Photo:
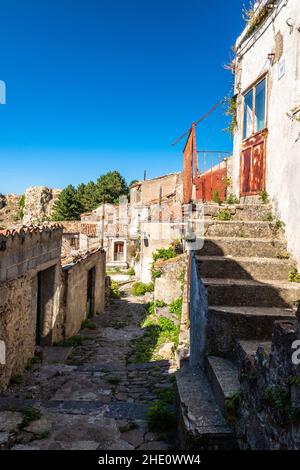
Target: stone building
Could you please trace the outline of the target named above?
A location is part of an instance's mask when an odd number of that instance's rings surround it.
[[[232,165],[233,190],[237,196],[257,196],[261,191],[266,190],[278,216],[286,225],[286,234],[289,248],[300,264],[300,249],[299,245],[300,229],[296,215],[300,210],[300,188],[299,184],[300,164],[300,82],[299,64],[300,60],[300,5],[298,0],[262,0],[256,3],[253,17],[236,42],[236,60],[234,65],[235,79],[235,100],[237,107],[237,124],[234,135],[234,147]]]
[[[139,279],[144,282],[150,282],[151,278],[151,268],[153,252],[160,248],[168,248],[173,240],[181,238],[180,226],[175,223],[181,221],[182,213],[183,181],[182,173],[173,173],[149,180],[139,181],[132,185],[130,192],[130,229],[129,227],[130,238],[135,242],[135,255],[134,264],[136,273]]]
[[[31,227],[17,231],[3,231],[0,235],[0,339],[6,350],[5,360],[0,361],[0,387],[6,386],[12,375],[22,372],[27,363],[34,355],[36,346],[50,346],[54,343],[63,340],[76,333],[85,318],[102,312],[104,308],[105,278],[105,253],[102,249],[87,254],[76,261],[62,268],[61,262],[62,226],[56,224],[51,226]]]
[[[93,211],[82,214],[80,223],[61,222],[64,226],[63,243],[63,252],[66,257],[78,252],[83,253],[101,247],[106,251],[106,264],[108,268],[117,268],[124,269],[134,265],[138,277],[145,282],[150,282],[150,265],[152,261],[152,254],[156,249],[169,246],[173,238],[169,234],[166,238],[159,236],[157,229],[160,224],[155,213],[160,204],[162,212],[170,217],[171,207],[179,207],[182,199],[182,173],[173,173],[149,180],[139,181],[132,185],[130,192],[130,203],[125,196],[120,198],[119,204],[104,203]],[[144,236],[141,244],[141,232]],[[164,224],[169,228],[169,221]],[[151,215],[152,223],[148,223]],[[157,224],[153,223],[156,219]]]

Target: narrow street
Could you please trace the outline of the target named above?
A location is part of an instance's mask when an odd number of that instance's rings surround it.
[[[162,400],[162,396],[172,396],[167,402],[174,419],[174,363],[164,360],[137,364],[134,358],[136,340],[146,333],[140,326],[146,314],[143,298],[131,297],[128,288],[122,294],[121,299],[114,300],[104,313],[95,319],[96,329],[83,328],[75,338],[77,345],[70,349],[69,343],[46,349],[42,364],[35,360],[27,368],[22,377],[14,377],[10,386],[0,397],[0,449],[43,449],[124,450],[128,449],[155,450],[174,448],[174,436],[169,430],[149,429],[149,408],[155,402],[160,410],[161,405],[166,406]]]

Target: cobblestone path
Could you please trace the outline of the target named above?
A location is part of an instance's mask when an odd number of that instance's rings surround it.
[[[130,296],[128,292],[123,292],[123,298],[116,300],[95,321],[98,328],[81,330],[79,334],[83,340],[81,344],[73,348],[67,359],[63,360],[69,350],[64,347],[54,347],[49,350],[41,364],[33,364],[30,369],[24,372],[21,383],[12,385],[0,396],[0,449],[45,449],[124,450],[128,449],[157,450],[174,447],[175,443],[164,436],[149,431],[146,417],[149,406],[159,398],[162,390],[170,389],[175,365],[166,360],[141,364],[131,364],[127,362],[133,351],[135,339],[144,334],[140,324],[145,314],[143,300]]]

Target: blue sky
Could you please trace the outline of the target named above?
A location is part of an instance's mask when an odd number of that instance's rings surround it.
[[[243,0],[213,1],[197,0],[0,0],[0,79],[7,83],[7,105],[0,105],[0,193],[22,193],[27,186],[38,185],[61,188],[70,183],[74,185],[96,179],[100,174],[117,169],[129,180],[142,178],[144,169],[150,177],[182,169],[182,143],[172,148],[171,143],[231,90],[232,75],[222,67],[232,58],[231,47],[243,27],[242,10]],[[198,149],[231,150],[231,140],[228,134],[222,131],[226,126],[225,109],[220,109],[197,128]]]

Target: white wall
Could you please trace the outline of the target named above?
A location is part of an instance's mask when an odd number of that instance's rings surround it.
[[[237,63],[236,78],[236,93],[238,93],[238,128],[235,134],[232,170],[233,188],[235,193],[239,194],[239,175],[240,155],[242,140],[242,123],[243,115],[242,94],[259,76],[268,71],[268,113],[267,117],[269,134],[267,143],[266,166],[266,189],[270,196],[277,216],[285,222],[289,250],[293,253],[300,266],[300,122],[290,119],[287,115],[293,109],[299,108],[298,117],[300,113],[300,0],[289,0],[286,5],[284,1],[279,2],[277,9],[278,15],[275,19],[276,9],[270,19],[255,34],[257,41],[247,50],[242,51],[243,45],[237,50],[237,55],[242,54]],[[283,38],[283,47],[282,56],[279,52],[278,41],[279,31]],[[285,73],[279,80],[279,66],[285,61]],[[276,53],[274,64],[268,58],[269,53]],[[268,24],[270,25],[263,34],[258,38]],[[241,44],[242,35],[237,42],[237,46]],[[294,26],[289,28],[287,21]]]

